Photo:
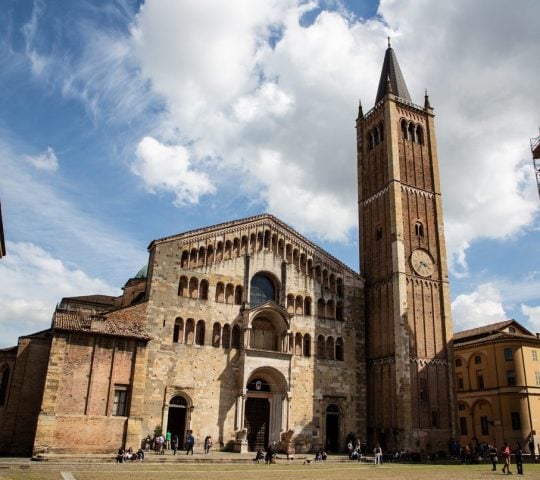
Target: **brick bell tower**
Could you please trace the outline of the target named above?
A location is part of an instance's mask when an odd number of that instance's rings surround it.
[[[413,103],[389,40],[384,60],[374,107],[364,115],[361,105],[356,123],[357,133],[360,248],[361,272],[365,279],[367,377],[368,381],[368,436],[371,443],[379,442],[383,447],[427,451],[447,450],[448,442],[455,434],[455,410],[451,343],[452,333],[447,264],[443,226],[443,218],[433,110],[426,94],[423,108]]]

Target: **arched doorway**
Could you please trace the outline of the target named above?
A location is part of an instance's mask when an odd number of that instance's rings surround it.
[[[254,451],[266,448],[269,442],[270,410],[269,394],[271,391],[270,387],[265,380],[259,378],[255,378],[249,382],[247,387],[248,395],[245,406],[245,427],[247,431],[248,451]]]
[[[325,447],[327,452],[335,453],[340,451],[340,417],[341,415],[338,406],[332,404],[327,407],[326,412],[326,434]]]
[[[171,432],[171,436],[178,435],[179,443],[179,449],[183,448],[183,444],[186,433],[186,424],[188,403],[184,397],[177,395],[170,400],[168,408],[167,431]]]
[[[238,408],[242,409],[242,416],[238,431],[248,434],[244,439],[245,451],[255,451],[260,448],[264,449],[273,442],[279,443],[281,439],[281,432],[288,430],[288,415],[290,398],[288,394],[289,390],[286,378],[280,371],[272,367],[260,367],[251,372],[242,395],[238,398]]]

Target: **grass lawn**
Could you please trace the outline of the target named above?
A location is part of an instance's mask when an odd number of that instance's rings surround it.
[[[407,480],[418,480],[457,479],[455,480],[501,478],[500,464],[497,472],[492,472],[489,464],[480,465],[388,464],[379,467],[369,464],[346,463],[297,465],[270,465],[216,464],[208,465],[180,464],[158,465],[142,464],[119,465],[113,464],[74,465],[34,464],[22,467],[2,468],[0,472],[0,480],[34,479],[39,480],[60,480],[70,478],[78,480],[194,480],[204,479],[215,480],[330,480],[380,479]],[[524,464],[525,477],[540,479],[540,464]],[[516,467],[512,464],[512,473],[516,475]],[[69,473],[73,476],[66,475],[62,476],[61,472]]]

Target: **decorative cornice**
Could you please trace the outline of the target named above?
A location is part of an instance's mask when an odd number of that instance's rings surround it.
[[[428,358],[410,357],[409,362],[412,364],[416,364],[421,366],[438,365],[446,366],[449,364],[448,360],[444,359],[436,358]]]
[[[302,249],[308,255],[323,266],[329,266],[333,263],[338,267],[347,271],[355,276],[359,276],[359,274],[332,255],[320,247],[274,216],[269,214],[263,214],[254,216],[189,231],[183,233],[157,239],[152,241],[148,247],[149,251],[156,245],[176,240],[184,244],[206,241],[212,238],[212,234],[226,235],[232,233],[237,233],[250,228],[269,227],[284,238],[286,240]]]
[[[435,195],[433,192],[428,191],[399,182],[401,191],[422,196],[426,198],[433,199]],[[362,206],[366,206],[382,196],[383,195],[388,192],[390,183],[387,183],[382,189],[377,192],[366,199],[361,201]]]
[[[447,283],[449,282],[444,282],[441,280],[436,280],[419,277],[415,275],[411,274],[406,274],[407,280],[407,282],[414,282],[418,284],[423,284],[426,286],[432,286],[436,288],[440,288],[438,287],[443,283]]]
[[[449,364],[448,360],[444,359],[436,358],[431,358],[409,357],[409,364],[414,364],[422,366],[437,365],[447,366]],[[373,366],[388,365],[395,364],[395,356],[388,356],[375,359],[368,360],[368,366]]]
[[[389,184],[388,183],[385,187],[366,199],[362,201],[362,205],[365,206],[371,203],[382,196],[383,195],[388,192],[389,188]]]
[[[434,193],[414,187],[401,183],[401,190],[403,191],[407,191],[405,192],[415,194],[431,199],[435,198],[434,197]]]
[[[386,365],[395,364],[395,357],[393,356],[387,356],[389,357],[384,357],[371,360],[368,360],[367,364],[369,365],[367,366],[375,366]]]
[[[400,103],[404,106],[411,108],[418,111],[419,113],[426,114],[426,112],[424,108],[416,104],[411,101],[395,96],[394,97],[395,101],[396,99],[396,103]]]

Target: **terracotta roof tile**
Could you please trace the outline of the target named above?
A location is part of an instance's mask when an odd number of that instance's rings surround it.
[[[477,345],[491,342],[499,340],[504,340],[506,341],[511,340],[515,340],[540,341],[536,336],[518,333],[512,334],[505,332],[493,332],[485,336],[459,339],[457,341],[454,337],[454,347],[458,348],[473,345]]]
[[[512,320],[507,320],[505,321],[499,322],[478,327],[454,333],[453,340],[459,340],[463,338],[477,336],[497,331],[515,322]]]
[[[531,341],[540,341],[536,335],[525,328],[515,320],[511,319],[455,333],[453,339],[454,347],[463,347],[471,345],[484,343],[501,340],[510,340],[515,339]],[[511,333],[505,330],[510,326],[515,326],[515,332]]]
[[[99,315],[91,316],[87,316],[74,312],[58,310],[54,314],[52,327],[57,330],[62,330],[103,335],[126,337],[148,340],[151,338],[140,319],[135,315],[131,319],[129,314],[125,315],[121,318],[101,316]]]
[[[85,296],[64,297],[62,300],[73,301],[97,304],[111,306],[116,306],[117,297],[105,295],[87,295]]]
[[[9,353],[16,352],[18,348],[17,346],[10,346],[12,347],[0,348],[0,353]]]

